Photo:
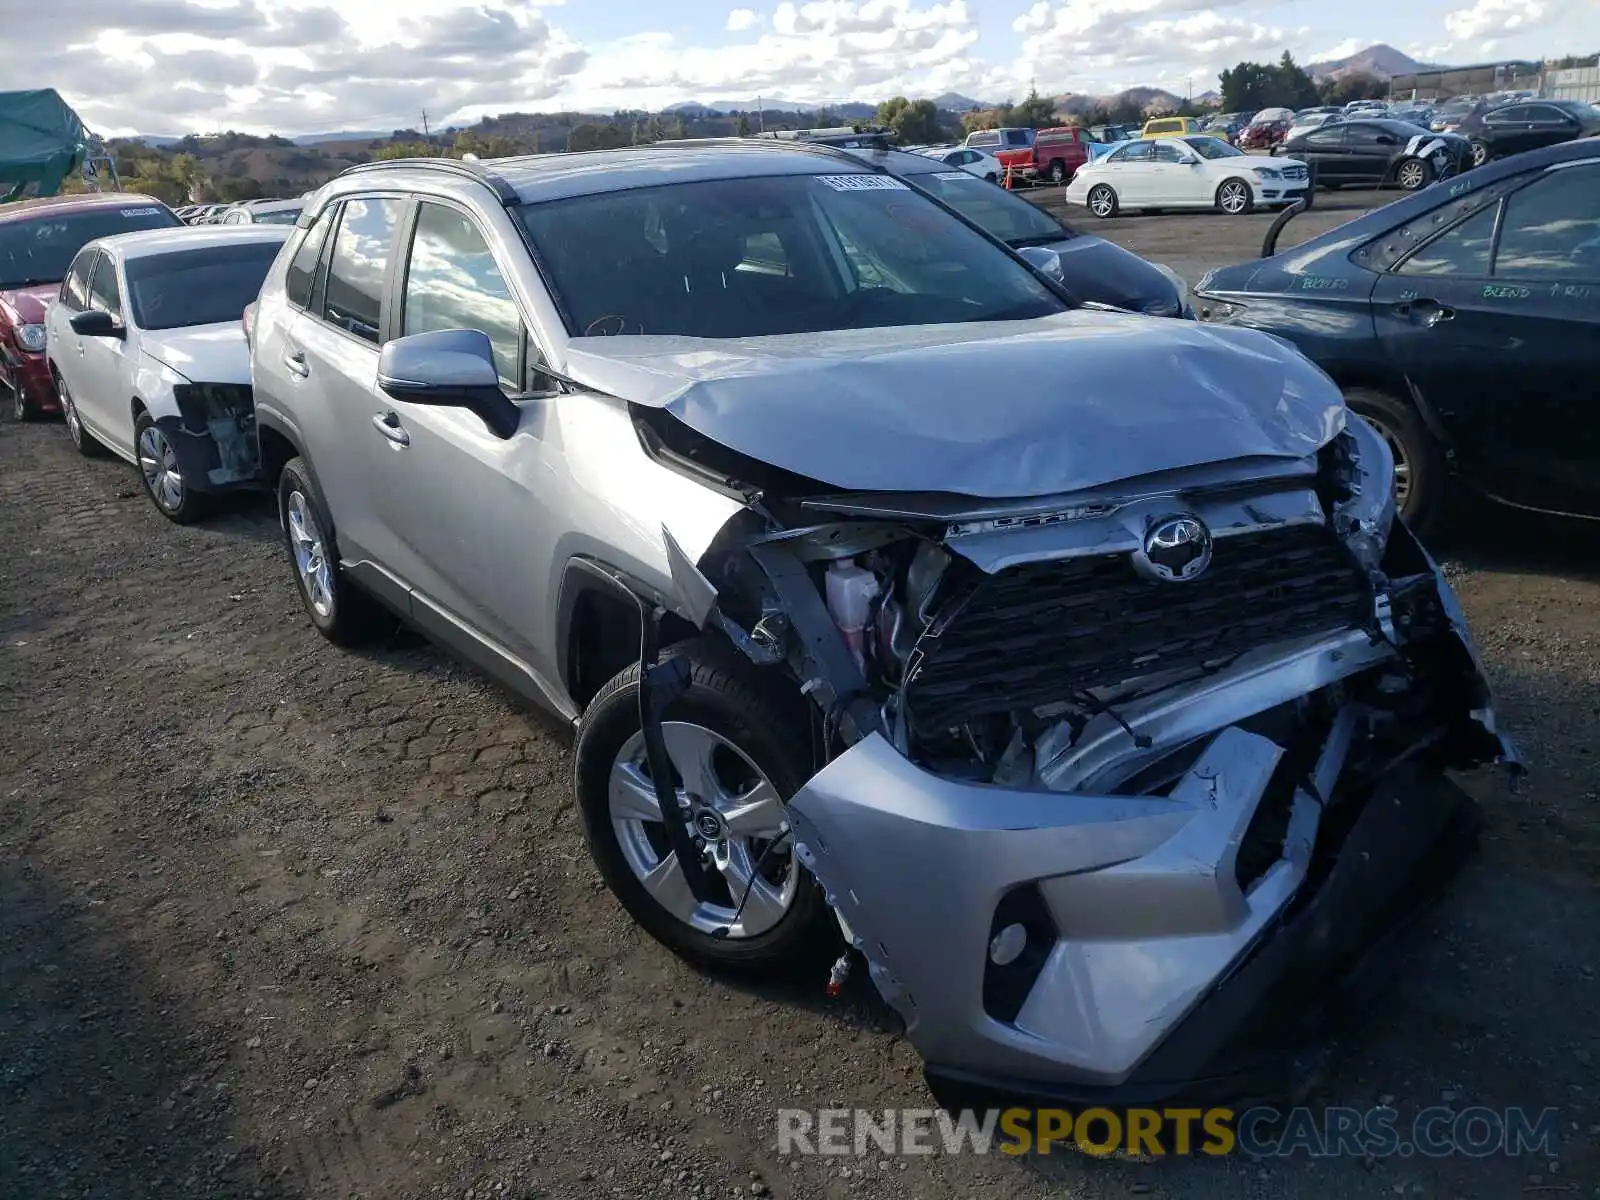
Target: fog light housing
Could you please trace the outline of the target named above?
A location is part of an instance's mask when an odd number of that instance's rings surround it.
[[[1029,883],[1006,892],[997,905],[990,926],[982,991],[984,1011],[995,1020],[1010,1023],[1018,1016],[1059,937],[1059,932],[1036,884]]]
[[[1013,923],[1006,926],[992,938],[989,944],[989,958],[994,965],[1002,967],[1008,966],[1018,959],[1027,947],[1028,935],[1026,928],[1021,923]]]

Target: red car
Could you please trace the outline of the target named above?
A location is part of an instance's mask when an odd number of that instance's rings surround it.
[[[107,235],[183,224],[165,204],[146,195],[96,193],[25,200],[0,206],[0,383],[10,387],[14,414],[19,421],[59,411],[59,401],[46,364],[44,314],[47,303],[55,297],[74,257],[87,242]]]

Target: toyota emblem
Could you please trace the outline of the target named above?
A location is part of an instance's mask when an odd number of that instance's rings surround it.
[[[1202,521],[1191,515],[1171,515],[1151,521],[1141,546],[1133,555],[1133,563],[1138,572],[1148,578],[1163,582],[1186,582],[1199,577],[1209,566],[1213,551],[1212,535]]]

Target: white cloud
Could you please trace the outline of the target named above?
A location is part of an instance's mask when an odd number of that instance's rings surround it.
[[[1335,61],[1349,57],[1373,43],[1369,40],[1364,40],[1354,37],[1345,39],[1330,49],[1310,53],[1305,60],[1310,63],[1321,63]]]
[[[1544,24],[1553,14],[1551,7],[1543,0],[1477,0],[1473,5],[1450,12],[1444,19],[1445,27],[1453,37],[1466,41],[1519,33]]]
[[[756,26],[762,19],[755,11],[747,8],[736,8],[729,12],[726,23],[726,30],[733,32],[744,32]]]

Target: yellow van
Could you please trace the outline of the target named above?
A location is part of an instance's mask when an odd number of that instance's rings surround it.
[[[1199,133],[1199,119],[1188,117],[1165,117],[1150,120],[1145,123],[1141,135],[1144,139],[1160,137],[1182,136]]]

